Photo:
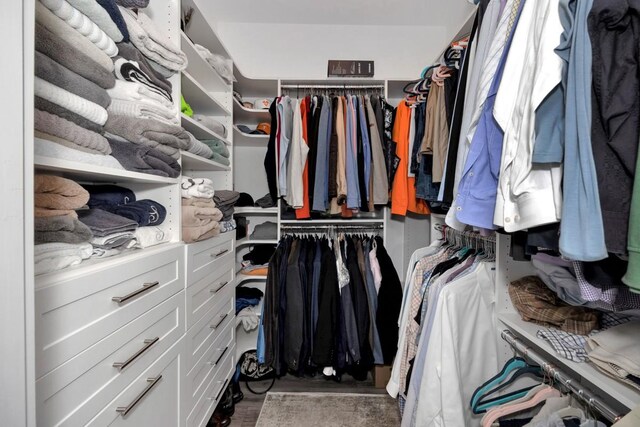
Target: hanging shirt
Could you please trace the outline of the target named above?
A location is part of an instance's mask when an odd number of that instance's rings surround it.
[[[281,98],[280,102],[278,105],[278,112],[280,120],[280,132],[278,148],[278,162],[279,166],[278,173],[279,193],[281,197],[286,197],[288,193],[287,183],[288,171],[288,165],[289,145],[292,139],[294,110],[293,107],[293,100],[287,96]]]
[[[331,100],[325,96],[321,105],[320,115],[318,129],[317,152],[314,186],[314,196],[312,210],[320,212],[325,212],[329,206],[329,192],[328,194],[329,179],[330,145],[332,126],[332,115]],[[314,174],[314,171],[309,172]]]
[[[410,116],[409,139],[409,149],[408,151],[411,155],[414,151],[416,131],[416,104],[412,104],[410,107]],[[407,163],[408,168],[407,173],[407,177],[415,177],[415,173],[412,169],[413,156],[412,155]]]
[[[305,157],[304,166],[302,176],[303,195],[302,200],[302,207],[295,210],[296,219],[306,219],[310,217],[309,190],[309,162],[307,157]],[[308,121],[310,113],[309,99],[308,97],[301,100],[300,105],[300,109],[302,124],[302,144],[307,147],[307,153],[309,152],[308,137]]]
[[[374,205],[387,204],[389,191],[386,167],[383,150],[382,142],[380,138],[381,133],[377,123],[377,119],[370,99],[367,96],[366,101],[367,112],[369,119],[371,141],[372,159],[373,190],[372,191]]]
[[[365,184],[366,200],[370,201],[370,192],[371,162],[371,147],[369,133],[369,126],[367,125],[367,121],[365,113],[365,104],[364,97],[360,97],[358,100],[358,109],[360,128],[362,136],[363,153],[364,161],[364,178]]]
[[[343,204],[347,196],[347,183],[346,166],[347,162],[346,158],[347,154],[347,141],[346,114],[347,110],[346,105],[346,101],[344,97],[338,97],[338,107],[336,117],[336,130],[338,141],[337,185],[337,205]],[[332,205],[331,214],[338,213],[342,210],[340,209],[336,212]]]
[[[287,195],[284,200],[295,209],[303,208],[304,200],[304,194],[303,173],[306,162],[308,151],[308,147],[304,141],[303,136],[303,129],[302,116],[299,101],[293,98],[291,102],[293,109],[293,117],[292,136],[288,158],[287,171]]]
[[[358,180],[357,144],[357,122],[354,103],[354,97],[348,94],[347,99],[347,108],[346,133],[347,137],[346,152],[346,162],[347,194],[347,208],[352,209],[359,209],[360,205],[360,190]]]

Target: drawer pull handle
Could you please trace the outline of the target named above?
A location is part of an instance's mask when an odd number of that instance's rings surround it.
[[[221,290],[224,287],[230,282],[226,281],[221,283],[220,283],[217,288],[210,290],[211,293],[214,294]]]
[[[140,356],[145,352],[157,342],[159,341],[159,336],[151,339],[145,339],[143,344],[146,344],[124,362],[114,362],[113,367],[117,368],[121,371],[124,369],[136,359]]]
[[[144,397],[162,378],[162,375],[155,377],[147,378],[147,382],[149,383],[141,393],[137,395],[134,399],[129,405],[122,407],[117,407],[116,410],[122,417],[125,417]]]
[[[216,400],[216,402],[222,393],[226,388],[227,384],[229,380],[227,379],[224,383],[222,387],[216,396],[214,400]]]
[[[222,324],[227,317],[228,315],[228,313],[221,316],[219,317],[221,317],[219,321],[214,325],[211,325],[210,328],[214,330]]]
[[[112,297],[112,301],[117,302],[119,305],[141,294],[142,293],[146,292],[154,287],[159,285],[158,281],[148,283],[144,283],[141,288],[126,295],[122,297]]]
[[[225,249],[215,254],[213,253],[209,255],[213,258],[217,258],[229,252],[229,249]]]
[[[228,349],[228,345],[221,353],[219,357],[217,359],[213,364],[212,366],[217,366],[217,365],[223,357],[227,351]]]

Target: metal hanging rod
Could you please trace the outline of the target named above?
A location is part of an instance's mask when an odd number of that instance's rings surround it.
[[[596,411],[613,423],[621,419],[623,415],[614,410],[589,391],[575,385],[574,381],[571,377],[567,376],[556,366],[550,363],[542,356],[526,345],[509,330],[503,330],[501,334],[502,338],[519,354],[539,365],[555,382],[559,383],[574,394],[580,400],[590,408]]]
[[[464,239],[478,241],[495,245],[496,241],[495,233],[487,236],[484,236],[479,233],[475,231],[460,231],[450,227],[443,224],[434,224],[434,229],[443,233],[443,237],[448,239],[452,238],[461,237]]]
[[[317,225],[318,224],[310,226],[300,225],[281,225],[280,229],[282,233],[291,232],[312,233],[316,231],[326,232],[328,231],[343,232],[354,231],[352,232],[363,231],[376,231],[383,230],[383,224],[352,225],[335,224]]]
[[[281,89],[383,89],[386,87],[383,85],[341,85],[337,84],[331,85],[310,85],[302,84],[298,85],[292,84],[288,84],[286,85],[281,85]]]

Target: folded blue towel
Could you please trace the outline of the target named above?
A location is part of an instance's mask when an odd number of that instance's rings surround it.
[[[105,207],[104,209],[110,212],[132,220],[137,222],[139,226],[156,226],[162,224],[166,217],[166,210],[164,206],[157,202],[147,199],[145,199],[122,205]]]
[[[77,211],[79,221],[89,227],[94,237],[103,237],[111,234],[123,232],[134,231],[138,226],[136,222],[127,218],[99,209],[86,209]]]
[[[91,208],[102,208],[105,206],[113,206],[131,203],[136,201],[135,193],[129,189],[118,186],[105,184],[107,185],[85,185],[84,187],[90,194],[90,198],[87,205]]]

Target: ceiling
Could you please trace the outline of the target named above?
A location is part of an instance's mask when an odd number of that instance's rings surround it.
[[[272,23],[295,24],[340,25],[398,25],[421,26],[439,26],[457,20],[471,9],[468,0],[305,0],[207,0],[212,7],[208,10],[216,10],[214,20],[220,23]]]

